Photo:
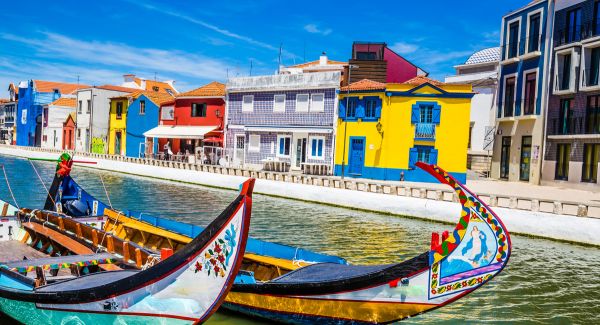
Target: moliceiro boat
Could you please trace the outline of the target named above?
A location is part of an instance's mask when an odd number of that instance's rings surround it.
[[[189,324],[203,322],[219,308],[229,290],[240,267],[247,239],[251,212],[251,198],[254,182],[251,178],[241,186],[240,195],[202,232],[181,249],[162,260],[132,243],[116,239],[106,232],[99,231],[74,219],[66,219],[59,213],[23,210],[18,214],[26,233],[22,238],[4,242],[8,244],[20,244],[29,248],[18,250],[19,254],[24,251],[25,260],[7,261],[4,255],[0,264],[0,311],[25,324],[63,324],[68,322],[90,324],[116,323],[137,324]],[[72,274],[57,276],[62,269],[70,269]],[[84,233],[90,235],[91,241],[84,240]],[[73,225],[72,231],[66,231],[66,225]],[[150,262],[142,265],[144,255]],[[97,254],[101,247],[105,252]]]
[[[255,247],[248,246],[240,272],[223,305],[227,309],[280,322],[296,324],[316,323],[323,324],[391,323],[444,306],[464,296],[480,287],[502,271],[509,259],[511,248],[509,233],[498,216],[477,197],[449,174],[437,166],[419,163],[418,167],[428,172],[441,182],[452,187],[456,193],[461,205],[461,215],[458,223],[452,233],[432,234],[431,249],[411,259],[392,265],[348,265],[340,258],[304,251],[302,256],[292,254],[281,245],[257,241]],[[193,234],[202,228],[166,219],[129,212],[117,212],[105,207],[103,213],[107,218],[105,227],[124,239],[153,250],[164,248],[179,249],[191,240]],[[62,193],[77,191],[85,193],[71,178]],[[70,203],[63,200],[62,205]]]

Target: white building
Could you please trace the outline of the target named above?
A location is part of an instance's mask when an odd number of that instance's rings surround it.
[[[41,148],[58,149],[63,149],[63,129],[64,123],[69,115],[75,111],[76,105],[76,96],[72,95],[62,95],[64,96],[51,103],[43,107],[42,122],[42,139]]]
[[[279,74],[295,74],[317,72],[332,72],[339,71],[343,74],[345,67],[349,64],[346,62],[329,60],[325,52],[323,52],[318,60],[307,62],[286,67],[280,67]]]
[[[100,153],[107,153],[108,149],[109,118],[110,106],[110,98],[124,95],[137,91],[137,89],[108,85],[80,89],[77,93],[76,99],[77,119],[76,117],[77,125],[75,133],[75,147],[77,151]]]
[[[477,52],[470,56],[464,64],[455,66],[456,75],[445,78],[445,83],[455,83],[457,84],[468,83],[473,85],[473,91],[477,93],[472,100],[470,118],[470,132],[468,158],[468,168],[484,175],[489,175],[489,171],[493,149],[493,143],[495,131],[494,127],[495,123],[496,109],[496,96],[498,72],[500,56],[501,51],[499,47],[485,49]]]

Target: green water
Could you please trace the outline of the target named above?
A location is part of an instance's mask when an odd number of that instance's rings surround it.
[[[407,324],[470,323],[532,323],[543,324],[594,323],[600,311],[600,281],[596,277],[600,272],[600,253],[598,249],[512,235],[513,251],[508,267],[489,284],[470,295],[448,306],[403,322]],[[373,264],[398,262],[427,250],[431,232],[449,230],[448,226],[420,221],[256,195],[254,199],[251,235],[258,238],[341,256],[355,264]],[[88,169],[76,168],[71,175],[98,199],[108,201],[100,180],[102,176],[109,192],[110,200],[115,208],[129,208],[204,226],[213,218],[236,196],[235,192],[181,184]],[[46,193],[28,161],[0,156],[0,164],[4,164],[19,204],[28,207],[41,207]],[[217,313],[207,324],[264,324],[262,320],[251,319],[228,313]],[[36,166],[47,185],[51,181],[54,164],[37,162]],[[10,198],[2,176],[0,176],[0,198]]]

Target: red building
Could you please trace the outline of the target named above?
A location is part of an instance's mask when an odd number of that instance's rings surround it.
[[[207,157],[203,157],[201,148],[222,148],[225,107],[225,85],[218,82],[211,82],[205,86],[177,95],[174,101],[163,103],[160,108],[159,121],[159,126],[145,133],[146,137],[158,138],[159,145],[158,149],[161,153],[168,152],[168,146],[173,155],[183,155],[196,154],[198,158],[203,160]],[[212,149],[214,157],[212,161],[218,160],[216,151]],[[219,151],[218,156],[222,156]]]
[[[352,57],[349,61],[351,72],[346,74],[350,76],[350,83],[356,82],[365,79],[367,79],[383,83],[402,83],[417,76],[427,76],[428,73],[398,54],[388,47],[386,43],[360,42],[354,42],[352,49]]]
[[[63,128],[62,147],[63,150],[74,150],[75,148],[74,141],[75,127],[75,123],[74,116],[75,118],[75,113],[70,113],[72,114],[69,114],[66,120],[63,124]]]

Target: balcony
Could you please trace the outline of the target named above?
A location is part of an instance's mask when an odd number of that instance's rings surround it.
[[[592,135],[600,135],[600,120],[597,115],[596,118],[581,116],[572,116],[565,119],[563,118],[553,118],[549,120],[548,128],[548,136],[577,136],[584,137]]]
[[[541,56],[541,49],[543,44],[544,36],[539,34],[538,36],[530,37],[522,39],[517,42],[512,42],[508,43],[501,47],[502,59],[501,64],[505,65],[517,62],[521,60],[525,60]]]
[[[584,41],[595,37],[600,36],[600,22],[588,22],[583,24],[577,25],[570,27],[561,29],[556,31],[555,36],[555,41],[554,46],[557,47],[565,45],[572,43]]]
[[[415,140],[435,141],[435,136],[436,124],[434,123],[417,123],[415,126]]]
[[[573,93],[575,92],[574,87],[575,82],[574,79],[574,74],[572,74],[569,67],[569,71],[565,73],[556,73],[554,83],[553,94],[558,95]]]
[[[500,119],[503,120],[510,120],[514,119],[514,116],[516,104],[515,101],[510,101],[502,102],[502,101],[498,103],[498,107],[500,114]]]

